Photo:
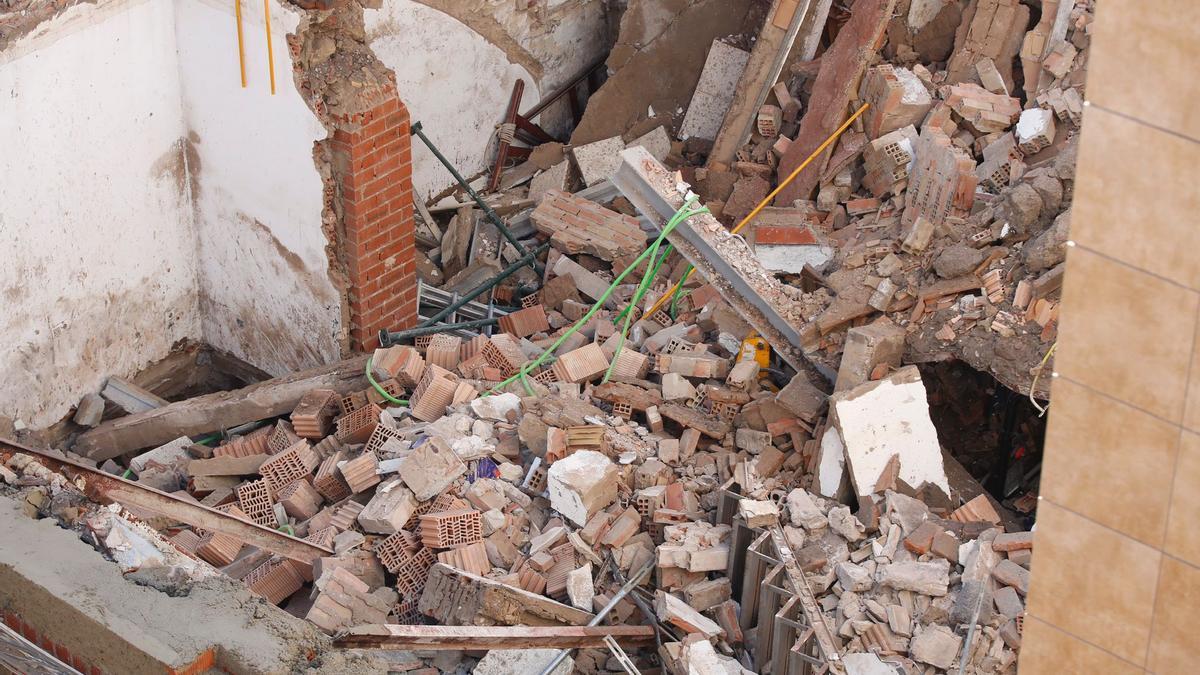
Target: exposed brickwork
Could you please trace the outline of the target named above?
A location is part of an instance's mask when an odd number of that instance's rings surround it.
[[[412,178],[410,119],[393,83],[384,83],[377,94],[375,105],[361,111],[334,118],[335,128],[331,145],[334,161],[334,176],[338,186],[343,223],[341,252],[349,274],[350,336],[352,348],[366,351],[378,346],[377,333],[382,328],[396,330],[413,326],[416,318],[414,213]]]
[[[21,617],[9,610],[0,610],[0,617],[7,626],[11,629],[64,663],[68,664],[76,670],[89,675],[101,675],[102,671],[88,661],[73,653],[64,645],[50,638],[44,631],[46,627],[40,630],[24,621]],[[204,653],[208,656],[207,667],[211,667],[213,652],[209,650]],[[62,628],[57,626],[50,626],[51,631]]]

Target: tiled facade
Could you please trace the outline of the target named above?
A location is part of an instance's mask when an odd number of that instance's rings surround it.
[[[1035,542],[1032,579],[1020,661],[1020,673],[1193,673],[1200,667],[1200,643],[1191,624],[1200,603],[1200,472],[1200,366],[1196,359],[1200,323],[1199,194],[1193,183],[1200,158],[1200,85],[1190,73],[1200,51],[1194,39],[1200,31],[1200,4],[1192,0],[1164,0],[1151,6],[1132,0],[1101,0],[1097,5],[1071,227],[1073,245],[1068,256]]]

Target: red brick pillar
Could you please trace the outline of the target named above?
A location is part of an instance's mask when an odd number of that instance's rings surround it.
[[[389,85],[376,96],[374,103],[362,111],[339,119],[333,138],[334,170],[339,190],[344,236],[340,249],[349,272],[350,338],[352,349],[367,351],[378,346],[379,329],[397,330],[415,326],[417,307],[410,118],[393,85]]]

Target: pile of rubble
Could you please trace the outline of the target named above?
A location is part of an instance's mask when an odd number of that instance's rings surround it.
[[[1033,539],[1007,505],[1030,513],[1035,492],[1001,506],[940,446],[916,363],[959,358],[1019,393],[1048,398],[1044,370],[1055,336],[1092,8],[1090,0],[1043,0],[1031,31],[1029,8],[1015,0],[922,2],[861,0],[830,26],[831,43],[819,58],[792,63],[783,81],[752,81],[757,55],[715,40],[687,114],[675,123],[630,124],[629,133],[572,147],[545,143],[507,173],[488,205],[529,251],[548,241],[543,276],[523,267],[477,299],[507,307],[485,334],[445,331],[373,353],[369,389],[308,389],[285,419],[272,417],[211,447],[184,437],[103,469],[227,514],[305,540],[329,553],[306,564],[259,549],[235,537],[128,508],[128,513],[156,526],[179,551],[241,580],[254,592],[334,635],[374,625],[651,626],[656,649],[581,649],[572,662],[581,673],[662,667],[670,672],[729,673],[787,665],[793,641],[807,663],[850,673],[1015,672]],[[677,169],[682,193],[690,186],[726,227],[750,223],[742,234],[752,256],[727,263],[762,282],[745,292],[773,293],[786,321],[801,325],[802,345],[771,344],[739,313],[723,280],[688,277],[684,258],[641,259],[659,215],[640,212],[610,182],[632,147]],[[465,295],[523,255],[480,210],[465,202],[422,214],[418,268],[425,284]],[[0,476],[36,497],[33,509],[75,522],[63,504],[88,510],[67,481],[17,454]],[[754,111],[750,139],[726,158],[720,136],[757,85],[769,94]],[[538,672],[550,662],[491,664],[479,672]],[[792,347],[813,365],[799,370],[771,356]],[[766,589],[782,586],[798,602],[772,607]],[[809,631],[779,644],[772,636],[797,622]],[[830,136],[837,141],[806,170],[800,164]],[[613,281],[629,268],[648,285]],[[761,555],[752,543],[771,541],[775,552]]]

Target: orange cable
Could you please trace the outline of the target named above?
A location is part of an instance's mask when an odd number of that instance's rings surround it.
[[[273,47],[271,39],[270,0],[264,0],[264,11],[266,27],[266,35],[268,58],[271,94],[276,95],[275,71],[273,57]]]
[[[731,230],[731,234],[736,234],[767,206],[775,196],[794,180],[804,169],[822,153],[857,119],[870,107],[870,103],[864,103],[849,119],[830,136],[802,163],[776,188],[761,201],[756,207]],[[692,268],[672,287],[646,312],[644,316],[650,316],[660,309],[663,305],[694,272]]]
[[[247,84],[243,34],[243,26],[241,0],[234,0],[235,4],[235,10],[237,37],[239,57],[239,64],[242,88],[246,88]]]

